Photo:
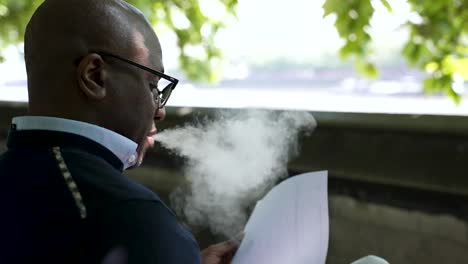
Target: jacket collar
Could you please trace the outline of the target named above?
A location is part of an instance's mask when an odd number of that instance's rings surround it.
[[[38,145],[39,140],[47,145],[51,145],[48,143],[55,143],[55,145],[74,145],[72,141],[78,141],[83,143],[87,142],[86,147],[91,143],[99,145],[115,156],[121,163],[122,170],[129,168],[137,162],[137,144],[129,139],[110,130],[91,124],[73,120],[59,118],[39,116],[25,116],[14,118],[12,122],[12,130],[10,133],[8,141],[10,145],[10,136],[17,140],[19,135],[20,142],[11,142],[14,146],[26,142],[32,145]],[[44,135],[52,134],[58,138],[56,139],[50,136],[46,136],[47,140],[44,140]],[[41,134],[41,137],[37,138],[37,134]],[[24,138],[24,136],[29,136],[32,138]]]

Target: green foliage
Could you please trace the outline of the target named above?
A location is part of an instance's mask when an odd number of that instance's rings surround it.
[[[429,93],[438,93],[443,92],[458,103],[461,96],[455,92],[452,85],[456,75],[464,80],[468,80],[468,0],[435,0],[431,1],[421,0],[408,0],[413,12],[420,16],[421,21],[409,21],[405,24],[409,29],[409,37],[401,53],[406,59],[409,65],[421,68],[431,75],[424,82],[423,86],[425,91]],[[365,32],[369,25],[369,21],[373,14],[374,10],[369,0],[327,0],[323,6],[326,16],[333,14],[337,16],[335,25],[340,36],[345,39],[345,43],[341,50],[342,58],[354,57],[358,70],[367,76],[375,77],[376,71],[369,59],[371,54],[369,47],[372,38]],[[382,4],[392,13],[392,8],[386,0],[381,0]],[[357,17],[354,11],[358,13]]]
[[[371,53],[370,46],[371,37],[368,32],[369,22],[374,12],[374,9],[371,4],[371,0],[349,0],[345,1],[337,0],[327,0],[322,8],[325,10],[324,17],[332,14],[336,14],[336,19],[335,26],[340,36],[346,40],[345,44],[340,50],[341,59],[346,59],[352,56],[355,60],[355,65],[357,70],[361,73],[370,78],[377,78],[377,71],[373,63],[369,60],[367,55]]]
[[[15,0],[0,0],[0,50],[4,49],[8,45],[12,43],[17,43],[22,41],[24,34],[25,26],[29,20],[32,14],[39,4],[39,1]],[[0,62],[5,60],[0,52]]]
[[[202,13],[199,1],[171,0],[173,1],[158,2],[154,3],[152,7],[153,11],[145,12],[151,21],[156,24],[163,23],[172,31],[177,35],[178,42],[177,42],[180,52],[179,60],[182,69],[190,79],[208,81],[213,82],[219,78],[216,62],[223,57],[220,49],[215,46],[214,39],[217,33],[224,25],[222,21],[213,20]],[[175,25],[173,16],[175,12],[186,17],[190,23],[187,28],[179,28]],[[218,0],[225,6],[226,15],[233,15],[238,0]],[[187,53],[187,48],[197,46],[202,48],[204,56],[193,56]],[[135,0],[131,0],[130,2],[142,10],[147,10],[149,1]],[[156,10],[160,12],[154,12]]]
[[[217,72],[216,62],[222,58],[222,54],[219,49],[215,45],[214,38],[220,28],[224,26],[223,22],[208,16],[203,13],[199,0],[126,0],[141,10],[146,15],[157,31],[161,28],[165,27],[177,34],[177,44],[180,50],[179,60],[182,69],[190,79],[198,81],[215,81],[219,76]],[[0,51],[8,45],[22,42],[25,28],[34,11],[44,0],[0,0]],[[225,13],[223,19],[228,16],[234,15],[237,4],[237,0],[213,0],[223,6]],[[186,18],[189,23],[187,27],[181,28],[176,25],[174,15],[182,16]],[[192,55],[186,53],[187,47],[200,47],[205,56]],[[0,52],[0,62],[3,60]]]

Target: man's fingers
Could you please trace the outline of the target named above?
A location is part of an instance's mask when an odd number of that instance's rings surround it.
[[[231,239],[227,241],[212,245],[207,248],[201,252],[202,258],[204,264],[213,264],[230,263],[232,260],[234,255],[238,248],[243,237],[243,233],[241,233],[240,236],[238,235]]]
[[[214,247],[217,251],[228,252],[229,252],[238,248],[239,244],[238,242],[231,240],[230,240],[217,244],[213,245],[213,249]]]
[[[225,256],[223,255],[229,254],[235,252],[239,246],[239,242],[233,240],[229,240],[227,241],[209,246],[206,250],[207,251],[220,257]]]

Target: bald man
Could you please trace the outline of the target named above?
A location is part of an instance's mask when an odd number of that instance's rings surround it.
[[[2,216],[0,222],[0,263],[140,263],[229,263],[237,243],[225,242],[212,246],[201,253],[193,236],[178,224],[175,216],[153,192],[123,176],[123,170],[141,165],[146,150],[154,145],[155,124],[165,118],[164,107],[178,80],[164,73],[161,46],[151,26],[139,10],[120,0],[47,0],[36,11],[28,24],[25,36],[25,57],[28,79],[29,101],[29,115],[13,119],[7,143],[8,150],[0,156],[1,202]]]

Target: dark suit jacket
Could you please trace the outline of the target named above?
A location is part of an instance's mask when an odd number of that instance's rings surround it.
[[[112,263],[127,259],[129,263],[201,263],[199,247],[191,234],[179,225],[174,215],[154,193],[123,175],[121,161],[111,152],[99,144],[84,137],[67,133],[35,130],[25,131],[16,131],[13,127],[9,134],[7,145],[8,150],[0,156],[0,263],[101,263],[105,257]]]

